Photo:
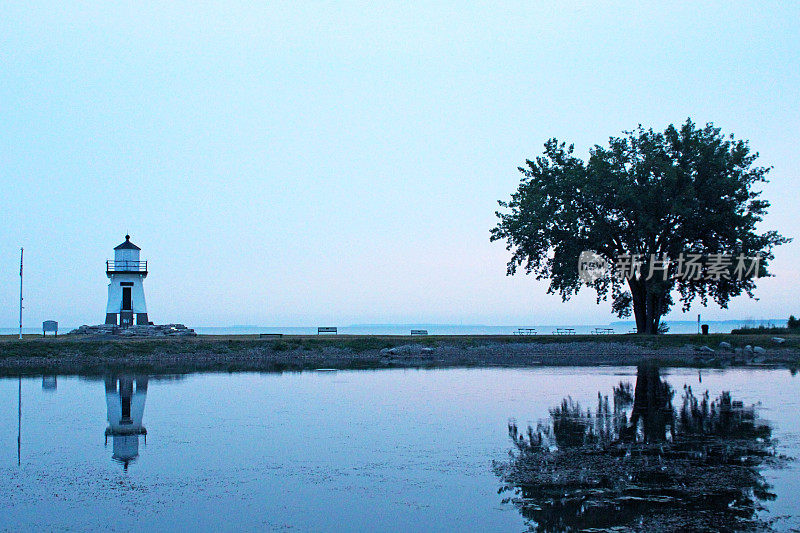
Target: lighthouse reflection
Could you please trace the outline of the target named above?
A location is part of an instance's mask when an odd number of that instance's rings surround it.
[[[147,431],[143,424],[143,419],[148,383],[147,376],[123,375],[112,375],[105,377],[105,390],[108,426],[105,431],[106,445],[110,436],[112,440],[113,459],[121,463],[126,471],[129,464],[137,458],[139,453],[139,435],[144,436],[145,444]]]

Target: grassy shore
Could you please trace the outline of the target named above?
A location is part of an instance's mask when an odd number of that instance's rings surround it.
[[[645,360],[656,361],[666,366],[701,367],[721,367],[733,365],[764,365],[794,368],[800,366],[800,335],[785,336],[785,343],[777,345],[770,335],[668,335],[657,336],[631,335],[520,336],[431,336],[419,337],[397,336],[291,336],[263,339],[256,335],[203,335],[191,338],[156,338],[128,339],[69,336],[42,338],[31,334],[19,340],[14,336],[0,336],[0,375],[39,374],[99,374],[110,371],[158,373],[184,373],[206,371],[287,371],[325,368],[350,369],[407,368],[491,367],[634,365]],[[747,345],[765,347],[766,353],[758,357],[745,356],[741,349]],[[739,352],[718,350],[719,342],[731,343]],[[701,346],[712,347],[716,352],[699,352]]]

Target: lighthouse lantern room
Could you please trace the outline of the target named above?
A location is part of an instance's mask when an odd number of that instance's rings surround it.
[[[114,248],[114,259],[106,261],[106,272],[110,282],[108,288],[108,300],[105,323],[125,327],[133,325],[135,320],[137,325],[149,325],[142,280],[148,275],[147,261],[140,261],[140,248],[130,241],[130,235],[125,235],[125,242]]]

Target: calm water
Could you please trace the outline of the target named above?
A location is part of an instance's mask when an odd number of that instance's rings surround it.
[[[0,529],[94,529],[125,530],[153,528],[340,530],[367,529],[390,531],[427,530],[522,531],[528,527],[519,512],[497,492],[501,484],[492,469],[492,461],[506,461],[511,446],[507,426],[510,418],[522,426],[548,417],[548,410],[567,396],[589,405],[621,381],[635,381],[636,368],[568,369],[544,368],[350,371],[271,374],[197,374],[169,379],[140,376],[109,376],[108,380],[70,377],[22,379],[21,437],[18,462],[18,379],[0,379]],[[688,383],[697,391],[708,390],[713,398],[725,389],[747,404],[756,403],[758,415],[772,424],[780,452],[800,458],[800,379],[785,371],[703,371],[701,378],[696,370],[661,371],[678,392]],[[800,466],[796,460],[785,468],[764,471],[778,499],[765,503],[764,517],[777,518],[776,529],[800,528]]]

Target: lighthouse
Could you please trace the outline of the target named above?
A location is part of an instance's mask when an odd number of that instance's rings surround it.
[[[130,241],[130,235],[126,235],[124,242],[114,248],[114,260],[106,260],[106,273],[110,281],[108,287],[108,299],[105,324],[127,327],[133,325],[135,320],[137,325],[149,325],[143,286],[143,280],[148,275],[147,261],[140,261],[140,248]]]

